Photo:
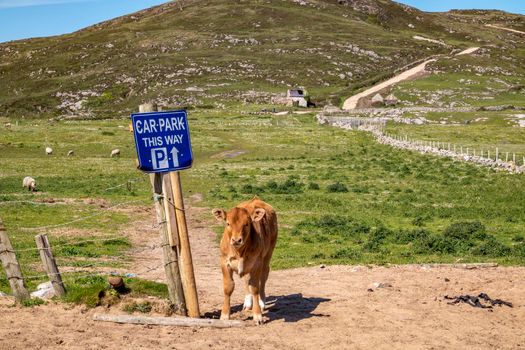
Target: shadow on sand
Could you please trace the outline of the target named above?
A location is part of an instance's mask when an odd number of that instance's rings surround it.
[[[295,322],[314,317],[330,317],[330,315],[318,313],[314,313],[319,304],[330,301],[332,299],[312,297],[310,298],[306,298],[301,294],[295,294],[276,296],[271,296],[267,297],[266,306],[267,312],[264,314],[269,318],[269,322],[277,320],[284,320],[284,322]],[[216,311],[205,313],[204,318],[220,318],[220,310]],[[231,312],[232,315],[242,311],[244,305],[240,304],[232,307]],[[244,313],[251,318],[251,311]]]
[[[267,298],[267,306],[268,312],[267,316],[270,318],[270,322],[276,320],[282,319],[285,322],[295,322],[313,317],[329,317],[330,315],[318,313],[314,313],[315,310],[321,303],[330,301],[332,299],[314,297],[308,298],[303,297],[303,295],[299,293],[300,294],[294,294],[278,296],[271,296]]]

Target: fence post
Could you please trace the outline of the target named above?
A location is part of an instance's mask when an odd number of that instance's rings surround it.
[[[496,148],[496,159],[494,160],[498,161],[499,159],[499,150],[500,149]]]
[[[63,282],[50,247],[49,241],[47,235],[43,234],[35,235],[36,244],[45,270],[51,282],[56,295],[60,297],[65,296],[66,292]]]
[[[508,162],[508,158],[509,152],[506,152],[505,161],[506,162]]]
[[[0,217],[0,259],[4,268],[11,288],[16,301],[19,302],[31,298],[26,288],[22,273],[14,251],[2,221]]]

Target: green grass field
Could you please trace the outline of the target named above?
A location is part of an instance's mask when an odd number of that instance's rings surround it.
[[[376,143],[368,134],[316,125],[312,114],[279,116],[246,114],[237,109],[229,112],[210,110],[189,111],[189,120],[195,157],[194,168],[183,172],[183,184],[186,197],[199,192],[203,197],[202,206],[229,208],[257,194],[276,208],[279,217],[280,235],[272,263],[276,269],[319,264],[366,264],[493,261],[503,264],[523,264],[525,260],[524,228],[525,216],[525,175],[513,175],[450,160],[397,150]],[[74,244],[55,251],[60,264],[71,266],[125,266],[129,258],[130,242],[124,238],[107,243],[82,241],[95,235],[115,235],[132,220],[131,215],[107,210],[85,202],[87,198],[105,200],[110,205],[131,201],[130,205],[149,205],[151,194],[146,177],[136,170],[132,136],[127,129],[127,120],[59,122],[51,126],[44,123],[21,122],[10,130],[0,130],[0,212],[16,250],[34,247],[34,235],[43,232],[36,227],[55,225],[92,215],[96,216],[60,227],[81,236],[53,236],[53,229],[46,229],[52,245]],[[41,275],[37,252],[21,252],[19,256],[26,275]],[[22,178],[27,175],[37,178],[39,191],[35,196],[21,189]],[[466,139],[479,132],[478,125],[464,125],[462,137]],[[61,203],[49,205],[16,202],[50,199]],[[110,158],[109,152],[117,146],[123,151],[120,159]],[[54,149],[54,155],[46,156],[43,150],[49,143]],[[227,151],[246,152],[233,158],[224,157]],[[7,290],[6,278],[0,278],[0,289]],[[111,188],[132,179],[130,186]],[[75,149],[75,157],[65,157],[69,149]],[[515,129],[501,125],[513,135]],[[450,139],[455,133],[451,132],[442,136]],[[432,126],[423,132],[434,133]],[[215,225],[217,234],[223,229]]]

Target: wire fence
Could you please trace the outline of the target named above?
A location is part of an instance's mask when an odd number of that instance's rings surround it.
[[[483,166],[505,170],[511,173],[525,173],[525,154],[521,154],[513,152],[500,152],[499,148],[493,147],[492,149],[488,147],[484,149],[476,147],[454,144],[455,143],[429,140],[419,140],[412,138],[407,135],[399,135],[386,132],[386,118],[380,118],[337,117],[326,117],[318,114],[318,121],[323,124],[328,124],[339,128],[366,131],[371,133],[379,143],[385,144],[396,148],[412,150],[425,154],[432,154],[443,157],[447,157],[462,161],[474,163]]]
[[[122,275],[130,277],[136,277],[164,268],[167,263],[162,262],[162,254],[158,254],[159,263],[147,266],[137,271],[132,271],[126,274],[107,270],[124,270],[124,268],[110,268],[100,269],[97,262],[90,263],[78,268],[70,267],[67,263],[63,265],[63,271],[58,273],[32,274],[22,277],[27,281],[46,280],[54,275],[60,275],[69,278],[82,278],[109,275]],[[58,257],[62,258],[60,253],[63,248],[70,247],[84,247],[89,244],[116,242],[125,238],[121,235],[111,234],[69,242],[59,242],[47,248],[31,247],[32,248],[6,249],[0,252],[0,254],[8,252],[13,253],[19,256],[29,252],[38,252],[45,250],[59,252]],[[95,213],[71,220],[66,222],[50,225],[31,227],[21,227],[20,230],[25,231],[33,231],[36,233],[50,233],[53,229],[70,226],[70,225],[104,215],[108,212],[124,206],[143,203],[143,200],[130,200],[114,204],[100,210]],[[170,244],[164,243],[156,243],[143,246],[136,247],[129,249],[125,247],[126,256],[135,258],[134,257],[146,251],[153,251],[162,249]],[[1,201],[0,205],[21,204],[44,205],[53,205],[58,203],[50,203],[25,200]],[[126,186],[129,191],[132,183],[138,182],[144,179],[144,177],[137,177],[115,186],[109,187],[104,191],[111,191]],[[164,223],[152,225],[150,229],[155,229]],[[146,264],[149,262],[157,260],[148,258]],[[95,267],[99,268],[96,271],[90,270]],[[122,256],[118,256],[117,259],[122,259]],[[140,259],[144,262],[145,259]]]

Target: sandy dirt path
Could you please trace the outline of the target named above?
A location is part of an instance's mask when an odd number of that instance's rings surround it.
[[[395,76],[368,89],[349,98],[345,100],[342,109],[345,110],[351,110],[356,108],[358,103],[360,99],[371,95],[376,93],[397,83],[411,79],[412,79],[423,74],[427,65],[431,62],[437,61],[434,59],[428,59],[422,63]],[[456,54],[456,56],[464,55],[473,53],[479,49],[479,47],[473,47],[464,50]]]
[[[484,26],[494,28],[511,32],[515,33],[524,34],[525,34],[525,32],[524,31],[520,31],[515,29],[507,28],[494,25],[488,24],[487,24]]]
[[[194,329],[158,326],[125,325],[91,321],[94,313],[123,314],[119,307],[88,309],[82,307],[51,303],[33,308],[12,307],[12,300],[0,297],[0,349],[197,349],[210,348],[247,349],[431,349],[517,349],[525,347],[525,292],[525,267],[501,267],[468,269],[446,266],[408,265],[389,267],[337,266],[302,268],[271,272],[267,290],[270,307],[265,316],[267,323],[259,327],[252,326],[250,315],[240,311],[243,299],[239,281],[232,299],[233,311],[232,318],[246,321],[247,327],[243,329]],[[222,298],[222,285],[218,262],[218,250],[211,227],[212,221],[209,209],[190,207],[188,211],[193,255],[202,314],[208,317],[218,317]],[[514,307],[496,307],[492,310],[475,308],[467,305],[448,305],[444,295],[477,294],[483,291],[493,298],[500,298],[514,303]],[[148,245],[155,241],[157,232],[147,217],[141,217],[145,224],[133,224],[135,234],[142,233],[142,243]],[[138,266],[160,262],[160,250],[154,249],[136,259]],[[140,277],[163,280],[163,271],[151,271]],[[391,287],[377,288],[372,285],[376,282],[388,283]]]

